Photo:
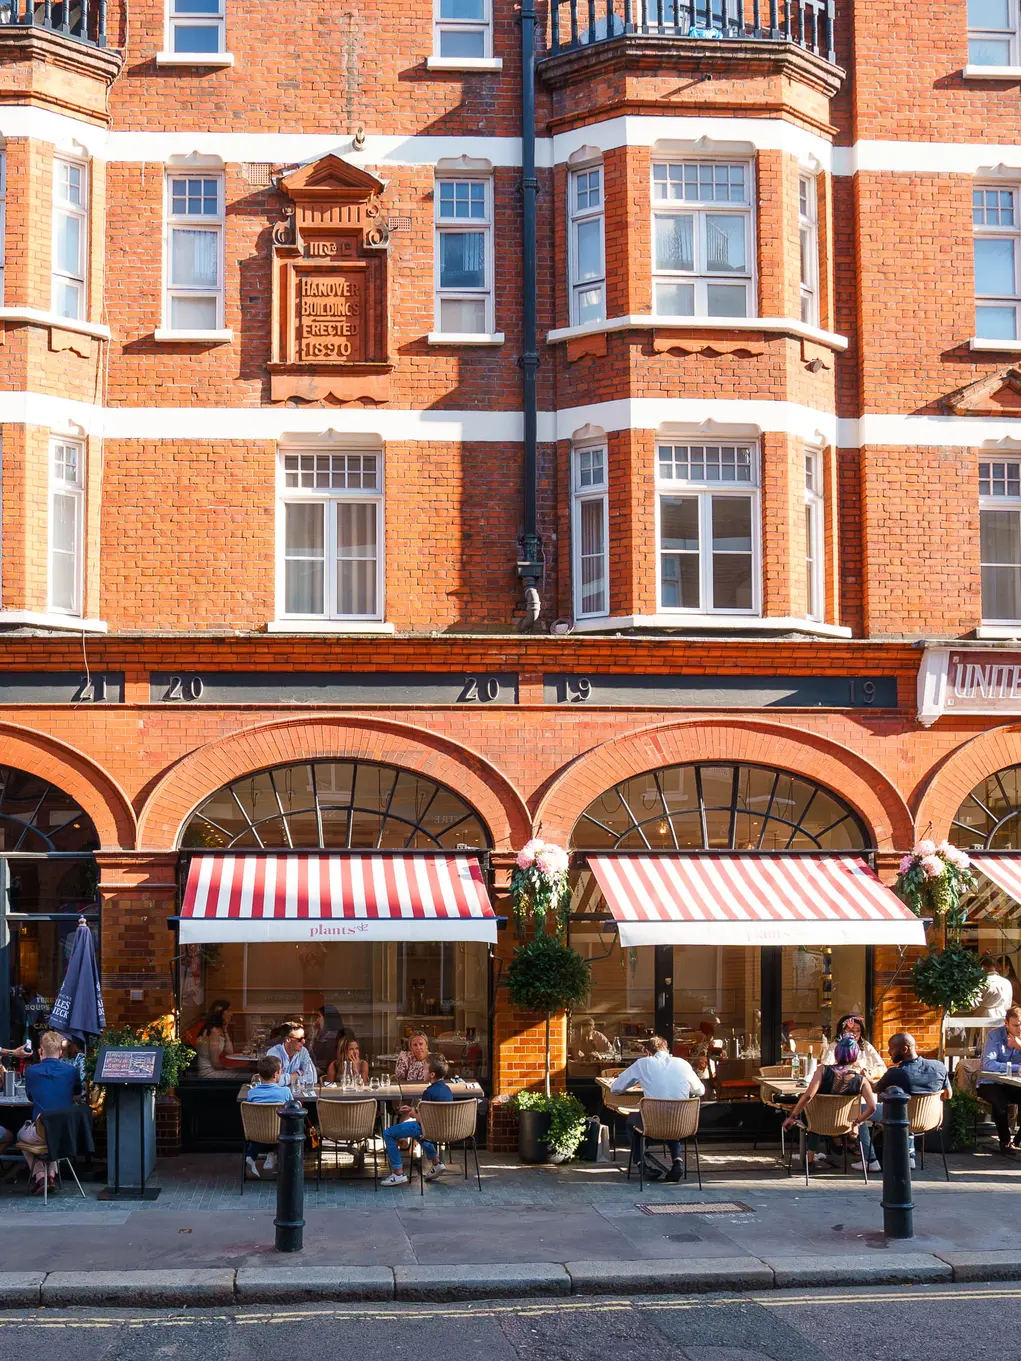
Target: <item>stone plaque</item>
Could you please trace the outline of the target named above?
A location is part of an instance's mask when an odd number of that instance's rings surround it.
[[[271,399],[277,401],[298,397],[311,402],[388,401],[390,375],[387,277],[388,233],[379,198],[385,186],[372,175],[333,155],[280,180],[280,190],[288,196],[287,221],[274,231]]]

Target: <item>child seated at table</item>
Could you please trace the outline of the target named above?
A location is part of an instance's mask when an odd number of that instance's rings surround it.
[[[404,1117],[396,1124],[384,1130],[383,1137],[387,1155],[391,1170],[390,1175],[380,1183],[384,1186],[396,1186],[408,1183],[408,1177],[403,1173],[401,1153],[397,1141],[406,1138],[421,1138],[422,1130],[413,1106],[406,1105],[399,1108],[398,1115]],[[427,1068],[431,1080],[419,1100],[427,1102],[448,1102],[453,1100],[453,1093],[445,1081],[448,1071],[448,1065],[442,1056],[436,1055],[428,1059]],[[431,1143],[422,1139],[422,1155],[432,1164],[425,1180],[434,1180],[446,1170],[445,1164],[439,1159],[437,1148]]]
[[[268,1056],[258,1061],[257,1070],[260,1082],[251,1086],[246,1100],[251,1103],[266,1104],[284,1104],[291,1100],[291,1091],[282,1081],[282,1067],[279,1058]],[[246,1164],[249,1175],[258,1179],[260,1174],[255,1161],[256,1157],[264,1154],[263,1171],[276,1171],[276,1152],[274,1146],[248,1141],[246,1147]]]

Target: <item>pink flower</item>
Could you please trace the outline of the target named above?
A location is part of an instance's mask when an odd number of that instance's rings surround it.
[[[934,854],[929,854],[921,858],[921,866],[927,878],[934,879],[941,877],[945,871],[945,863],[940,857]]]
[[[915,859],[912,854],[905,854],[902,858],[899,864],[899,872],[904,875],[913,867]]]
[[[947,861],[959,869],[967,869],[970,865],[970,859],[965,853],[947,841],[943,841],[938,848],[938,852]]]
[[[531,868],[535,860],[536,854],[543,848],[544,844],[540,839],[534,838],[527,842],[516,857],[516,866],[523,870]]]
[[[914,855],[921,858],[935,856],[937,848],[935,842],[930,839],[925,839],[920,841],[914,846],[913,851]]]
[[[535,862],[537,867],[544,874],[548,876],[566,872],[569,863],[567,854],[562,848],[551,843],[546,843],[536,856]]]

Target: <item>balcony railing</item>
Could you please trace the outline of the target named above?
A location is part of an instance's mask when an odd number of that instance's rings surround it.
[[[834,37],[835,0],[551,0],[551,54],[574,50],[629,34],[677,39],[792,43],[835,64]]]
[[[16,28],[26,29],[39,28],[94,46],[103,47],[107,46],[107,0],[0,0],[0,43],[6,32]]]

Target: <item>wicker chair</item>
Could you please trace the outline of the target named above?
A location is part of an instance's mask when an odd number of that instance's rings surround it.
[[[50,1161],[46,1139],[43,1115],[38,1115],[35,1121],[35,1129],[38,1137],[35,1142],[17,1141],[16,1148],[23,1153],[27,1152],[42,1160]],[[83,1198],[87,1198],[75,1171],[70,1158],[57,1160],[57,1175],[59,1183],[60,1167],[60,1161],[65,1161]],[[48,1176],[44,1175],[42,1180],[43,1185],[44,1205],[48,1200]]]
[[[472,1147],[479,1190],[482,1190],[476,1138],[475,1134],[478,1118],[478,1102],[474,1097],[450,1102],[420,1102],[417,1109],[417,1117],[422,1130],[419,1155],[420,1194],[424,1195],[424,1153],[421,1148],[421,1143],[425,1140],[436,1145],[438,1149],[449,1145],[462,1144],[464,1151],[464,1179],[468,1180],[468,1145]]]
[[[378,1190],[378,1162],[375,1136],[379,1106],[374,1099],[362,1100],[321,1099],[318,1104],[318,1115],[320,1139],[317,1154],[317,1187],[321,1181],[323,1144],[328,1140],[334,1145],[334,1149],[343,1144],[358,1148],[360,1155],[360,1166],[364,1168],[366,1145],[372,1143],[374,1189]]]
[[[787,1107],[777,1102],[766,1094],[765,1089],[760,1085],[759,1089],[762,1111],[753,1144],[753,1150],[757,1149],[757,1145],[763,1133],[764,1115],[766,1109],[772,1109],[786,1115]],[[770,1078],[791,1077],[791,1066],[789,1062],[762,1066],[759,1071],[759,1076],[763,1078]],[[780,1136],[781,1140],[781,1161],[785,1160],[786,1156],[785,1141],[785,1133],[781,1122]]]
[[[828,1095],[818,1094],[809,1101],[801,1114],[808,1131],[819,1136],[831,1138],[843,1138],[849,1134],[852,1126],[860,1117],[862,1105],[861,1093],[847,1093],[838,1095]],[[858,1142],[865,1183],[868,1184],[868,1166],[859,1132]],[[806,1151],[805,1162],[806,1185],[809,1184],[809,1161]],[[847,1173],[847,1147],[845,1138],[844,1151],[844,1172]],[[790,1174],[794,1147],[793,1142],[788,1162],[788,1173]]]
[[[616,1137],[618,1117],[625,1117],[638,1112],[638,1105],[633,1096],[627,1104],[622,1096],[612,1096],[606,1089],[600,1088],[602,1106],[609,1116],[608,1122],[610,1133],[612,1161],[616,1162],[617,1146]],[[600,1076],[613,1080],[626,1070],[622,1067],[608,1067],[601,1070]]]
[[[639,1135],[639,1159],[640,1189],[644,1189],[644,1170],[645,1148],[647,1143],[663,1143],[676,1140],[684,1144],[684,1177],[686,1181],[688,1168],[687,1147],[689,1140],[694,1142],[698,1188],[702,1189],[698,1140],[698,1132],[700,1116],[700,1097],[691,1097],[686,1099],[670,1100],[642,1099],[639,1106],[641,1123],[637,1131]],[[629,1156],[628,1176],[630,1180],[632,1160]]]
[[[940,1131],[940,1150],[943,1158],[946,1180],[951,1180],[947,1163],[943,1122],[944,1114],[942,1092],[911,1095],[908,1105],[908,1115],[911,1137],[922,1136],[920,1144],[921,1169],[924,1170],[924,1135],[935,1130]]]
[[[262,1144],[275,1145],[279,1142],[280,1124],[280,1112],[283,1104],[255,1103],[243,1101],[240,1106],[244,1137],[241,1165],[242,1169],[241,1190],[242,1196],[247,1178],[247,1145],[249,1141]]]

